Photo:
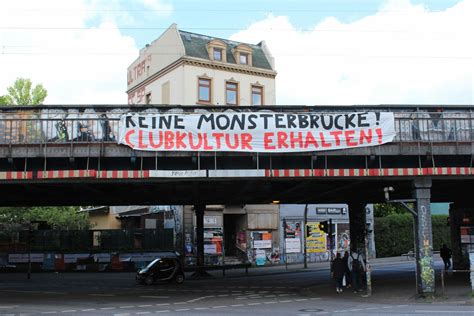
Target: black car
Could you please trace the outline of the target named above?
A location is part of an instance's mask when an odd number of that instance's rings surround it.
[[[151,262],[144,268],[138,270],[136,276],[136,281],[139,283],[143,283],[147,285],[151,285],[157,282],[162,281],[174,281],[180,284],[184,282],[184,273],[180,262],[178,258],[170,257],[163,257],[161,258],[157,258]]]

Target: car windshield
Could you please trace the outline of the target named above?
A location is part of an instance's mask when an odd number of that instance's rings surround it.
[[[161,260],[161,258],[158,258],[154,260],[148,264],[145,268],[147,270],[154,266],[157,262]]]

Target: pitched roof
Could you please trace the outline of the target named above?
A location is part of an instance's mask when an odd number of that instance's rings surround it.
[[[179,30],[180,35],[185,48],[185,52],[187,56],[210,60],[206,45],[213,40],[219,40],[224,42],[227,46],[226,55],[227,53],[227,63],[237,64],[231,50],[242,43],[252,48],[252,67],[273,70],[261,46],[222,39],[194,33]]]

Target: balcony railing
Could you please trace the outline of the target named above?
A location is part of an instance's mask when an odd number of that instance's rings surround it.
[[[57,110],[5,112],[0,112],[0,145],[24,145],[78,143],[116,143],[118,139],[119,119],[123,113],[128,113],[124,110],[120,111],[109,110],[97,113],[93,111],[80,113],[69,110]],[[471,111],[435,112],[405,112],[395,112],[395,127],[397,134],[394,142],[472,142],[474,138],[474,116]]]

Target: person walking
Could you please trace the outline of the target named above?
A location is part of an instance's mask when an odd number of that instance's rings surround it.
[[[360,253],[354,250],[353,250],[350,255],[348,259],[348,266],[351,271],[352,279],[352,285],[354,289],[354,293],[362,291],[361,285],[362,273],[365,272],[365,264],[363,258],[360,254]]]
[[[335,260],[333,261],[331,270],[332,272],[332,276],[336,281],[336,291],[338,294],[343,292],[343,284],[342,286],[343,279],[345,272],[345,265],[343,260],[341,257],[340,253],[337,253],[336,256]]]
[[[344,276],[347,288],[351,288],[352,280],[350,267],[349,269],[349,252],[347,251],[345,251],[343,258],[343,259],[345,266],[345,272]]]
[[[443,244],[442,248],[440,250],[440,255],[443,260],[445,268],[445,270],[447,270],[449,269],[451,265],[451,261],[452,253],[451,249],[446,246],[446,244]]]

